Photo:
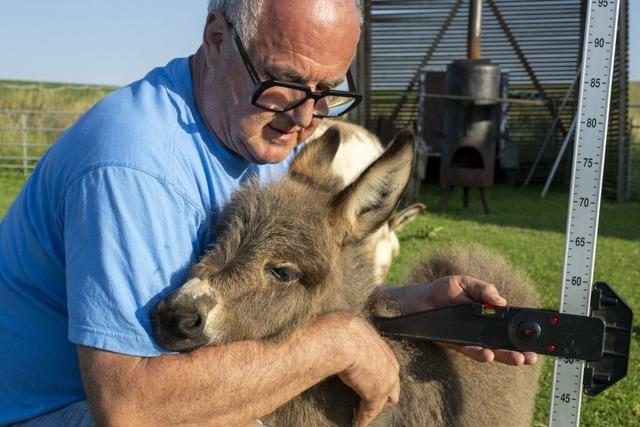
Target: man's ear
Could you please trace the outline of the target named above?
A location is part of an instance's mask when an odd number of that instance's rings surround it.
[[[214,11],[207,16],[207,19],[203,34],[203,46],[208,67],[212,68],[219,58],[223,41],[232,35],[229,25],[220,11]]]
[[[315,187],[323,187],[329,184],[329,181],[336,178],[330,175],[332,163],[340,145],[341,138],[339,129],[333,125],[325,131],[321,136],[314,140],[307,143],[299,153],[293,159],[288,171],[289,176],[293,179]]]
[[[395,209],[406,189],[412,170],[414,152],[415,136],[411,131],[406,130],[398,134],[387,150],[358,177],[354,182],[341,192],[334,199],[331,220],[339,237],[345,240],[360,240],[368,236],[375,231],[387,221]]]

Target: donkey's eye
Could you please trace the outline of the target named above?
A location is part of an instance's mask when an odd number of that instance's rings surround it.
[[[300,273],[293,268],[289,266],[280,266],[278,267],[268,267],[267,272],[277,280],[281,282],[290,282],[295,280],[299,278]]]

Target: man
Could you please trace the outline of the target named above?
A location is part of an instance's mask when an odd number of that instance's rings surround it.
[[[0,362],[4,373],[0,380],[0,424],[26,421],[25,425],[163,425],[167,424],[234,425],[250,424],[329,375],[337,375],[362,398],[355,422],[366,425],[387,406],[397,402],[399,394],[398,365],[391,351],[366,321],[336,312],[311,323],[289,341],[277,344],[247,341],[206,348],[185,355],[165,354],[150,335],[150,312],[161,297],[184,281],[189,268],[211,241],[208,227],[234,190],[251,175],[269,179],[282,175],[296,145],[305,140],[329,111],[318,93],[343,82],[359,39],[360,13],[356,0],[258,0],[212,1],[201,47],[193,57],[176,60],[105,98],[66,132],[42,160],[0,225]],[[428,294],[420,285],[391,290],[405,311],[475,299],[494,304],[506,304],[491,285],[466,277],[443,278]],[[511,364],[533,363],[536,356],[471,348],[457,348],[478,360],[498,359]],[[275,80],[284,81],[275,92],[267,92]]]

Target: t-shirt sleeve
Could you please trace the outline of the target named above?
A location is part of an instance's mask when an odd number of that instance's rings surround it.
[[[206,231],[205,214],[167,183],[144,172],[125,167],[110,166],[95,169],[85,174],[71,185],[65,196],[62,217],[65,245],[67,300],[69,319],[68,337],[71,342],[125,354],[140,356],[155,356],[164,353],[152,337],[150,316],[156,304],[163,296],[183,283],[193,262],[198,258]]]

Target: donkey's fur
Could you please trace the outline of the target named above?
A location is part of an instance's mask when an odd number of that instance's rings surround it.
[[[398,406],[387,410],[373,422],[372,426],[527,426],[531,424],[540,369],[539,365],[515,367],[496,363],[484,364],[476,362],[458,353],[427,342],[411,342],[386,339],[401,365],[401,397]],[[416,266],[409,278],[409,282],[431,282],[446,275],[467,274],[496,284],[501,294],[513,305],[532,306],[536,304],[537,298],[527,278],[510,267],[503,258],[476,245],[466,247],[460,246],[439,250]],[[357,396],[336,378],[329,378],[279,409],[267,418],[267,424],[279,426],[326,425],[349,425],[358,401]],[[391,316],[397,315],[394,306],[383,301],[370,301],[372,314]]]
[[[413,150],[411,134],[402,133],[385,153],[344,190],[329,168],[339,144],[339,131],[329,130],[315,143],[309,144],[295,159],[290,172],[282,181],[263,186],[255,182],[237,191],[225,209],[217,226],[216,244],[193,269],[193,278],[183,287],[160,303],[154,315],[154,330],[160,343],[171,350],[189,350],[206,343],[215,345],[243,339],[284,340],[309,321],[326,313],[339,310],[365,317],[394,314],[394,304],[371,295],[376,285],[367,251],[369,237],[387,221],[403,192],[410,175]],[[401,365],[401,396],[397,405],[384,411],[372,424],[376,426],[487,425],[523,426],[530,424],[539,370],[537,366],[514,367],[497,364],[482,364],[431,343],[387,340]],[[478,247],[459,247],[438,253],[418,266],[410,280],[417,282],[430,282],[439,277],[454,274],[469,274],[494,283],[512,305],[532,305],[536,300],[527,280],[509,267],[502,259]],[[263,419],[266,425],[288,426],[351,426],[359,396],[334,376],[311,388]]]

